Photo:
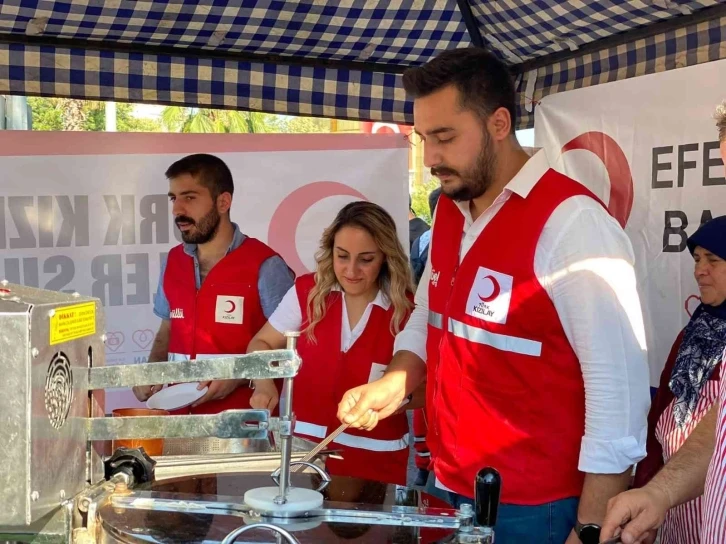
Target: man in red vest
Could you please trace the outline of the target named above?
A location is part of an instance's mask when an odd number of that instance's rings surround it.
[[[628,237],[599,200],[582,185],[552,170],[544,150],[529,158],[515,137],[516,94],[507,66],[491,53],[476,47],[447,51],[425,65],[405,72],[403,85],[414,100],[415,135],[424,143],[424,161],[441,183],[442,194],[436,210],[429,258],[416,297],[416,308],[405,329],[397,337],[393,360],[381,380],[348,391],[339,405],[339,418],[360,428],[372,428],[380,418],[387,417],[416,386],[427,380],[428,442],[437,486],[448,491],[453,506],[473,500],[475,475],[483,466],[494,466],[502,475],[502,503],[496,528],[497,544],[596,542],[608,500],[627,487],[632,465],[645,456],[646,416],[650,399],[644,328],[633,266],[634,256]]]
[[[251,339],[265,323],[294,281],[294,276],[280,256],[259,240],[245,236],[229,218],[234,186],[230,170],[220,158],[206,154],[194,154],[173,163],[166,172],[170,184],[169,195],[176,224],[184,242],[171,250],[161,272],[154,307],[155,314],[162,319],[149,356],[149,361],[183,360],[212,357],[227,354],[244,354]],[[252,391],[247,380],[220,380],[200,384],[198,388],[209,387],[206,393],[183,413],[216,413],[229,409],[248,409]],[[163,385],[134,387],[134,393],[139,400],[145,401]]]

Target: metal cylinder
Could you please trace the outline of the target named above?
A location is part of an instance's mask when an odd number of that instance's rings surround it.
[[[281,463],[279,479],[279,494],[273,501],[278,504],[285,504],[286,498],[289,487],[290,473],[290,465],[292,453],[293,415],[292,409],[293,393],[293,378],[285,378],[283,382],[283,397],[280,402],[281,410],[279,423],[280,427],[281,457]],[[289,350],[296,350],[297,339],[300,334],[297,330],[285,332],[286,342],[286,348]]]

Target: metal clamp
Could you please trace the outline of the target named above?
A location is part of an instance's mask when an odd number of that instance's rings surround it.
[[[290,468],[294,466],[305,466],[311,468],[316,471],[323,481],[316,491],[322,491],[333,480],[325,470],[311,462],[303,461],[294,461],[289,464]],[[279,484],[279,478],[281,471],[281,466],[270,475],[275,484]]]
[[[268,410],[245,409],[247,410],[230,410],[215,414],[154,416],[100,418],[87,418],[86,423],[89,440],[107,440],[141,438],[192,438],[201,437],[266,439],[269,431],[275,427],[276,421],[270,422]]]
[[[87,375],[74,376],[74,380],[78,377],[79,385],[91,389],[102,389],[143,385],[197,382],[216,380],[243,379],[264,379],[291,378],[297,375],[302,363],[293,345],[284,350],[275,350],[261,351],[243,355],[230,355],[206,359],[105,366],[88,368]]]
[[[294,374],[289,377],[285,377],[283,384],[283,394],[280,402],[281,406],[279,421],[280,423],[280,440],[281,462],[279,476],[279,493],[274,499],[274,503],[280,505],[286,503],[289,486],[290,476],[290,463],[292,455],[292,433],[294,425],[294,415],[292,410],[293,398],[293,381],[292,377],[298,372],[299,366],[302,362],[297,355],[296,346],[300,332],[296,331],[287,331],[285,334],[287,351],[293,354],[292,358],[297,362],[298,366]]]
[[[298,540],[289,532],[282,528],[268,523],[257,523],[250,525],[242,526],[229,533],[221,542],[221,544],[232,544],[242,533],[259,528],[264,528],[274,532],[282,536],[290,544],[300,544]]]

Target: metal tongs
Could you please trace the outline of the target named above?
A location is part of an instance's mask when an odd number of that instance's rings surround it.
[[[330,443],[347,429],[351,424],[347,423],[343,423],[325,438],[303,458],[297,462],[295,467],[290,470],[294,473],[305,468],[305,466],[301,463],[309,463]],[[410,402],[411,398],[407,397],[398,407],[397,411]]]

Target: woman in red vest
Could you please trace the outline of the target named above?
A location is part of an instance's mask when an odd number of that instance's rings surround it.
[[[332,224],[324,231],[316,260],[316,273],[300,276],[270,318],[249,344],[248,352],[283,348],[286,343],[283,333],[290,330],[303,331],[297,346],[304,365],[294,382],[293,407],[296,417],[295,434],[319,441],[338,427],[337,406],[344,392],[353,387],[374,381],[382,375],[392,357],[395,336],[404,326],[412,309],[412,279],[408,259],[398,238],[394,221],[384,209],[373,203],[360,201],[349,204],[340,211]],[[331,474],[405,484],[409,449],[408,426],[405,411],[378,424],[374,431],[350,430],[342,433],[334,441],[333,448],[342,450],[343,460],[330,459],[326,465]],[[271,380],[257,380],[251,402],[253,408],[272,410],[278,404],[279,391]]]

